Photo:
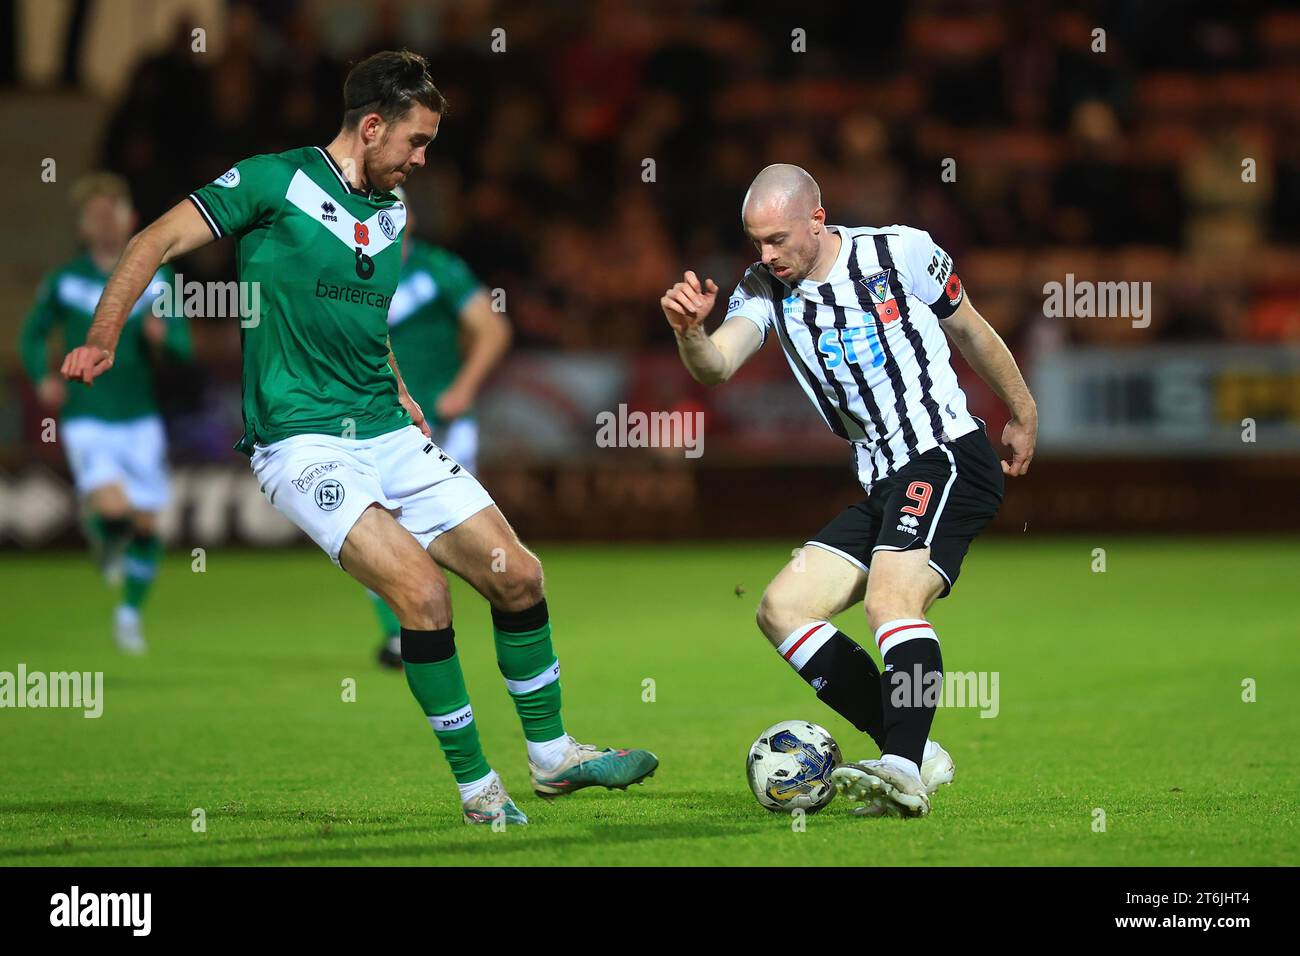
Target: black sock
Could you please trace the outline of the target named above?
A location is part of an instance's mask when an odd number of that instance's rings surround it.
[[[939,643],[931,626],[922,620],[906,619],[887,623],[879,629],[878,638],[884,651],[885,672],[880,679],[885,741],[881,751],[910,759],[920,766],[942,688],[942,660]]]
[[[785,654],[802,678],[816,690],[818,698],[861,731],[870,735],[877,745],[882,748],[885,740],[882,706],[879,690],[880,673],[870,654],[845,634],[824,623],[831,633],[800,667]],[[797,651],[798,639],[792,649]]]

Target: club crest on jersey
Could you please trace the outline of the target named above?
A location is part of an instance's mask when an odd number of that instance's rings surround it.
[[[890,270],[886,270],[859,280],[877,303],[883,303],[890,299],[889,284]]]
[[[237,186],[240,181],[240,174],[238,168],[232,168],[213,181],[216,185],[227,188],[232,188]]]
[[[383,233],[390,241],[395,239],[397,233],[397,229],[394,222],[387,211],[381,211],[378,216],[378,222]]]

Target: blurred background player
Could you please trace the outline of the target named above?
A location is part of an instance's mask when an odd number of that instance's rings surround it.
[[[401,276],[388,313],[390,342],[409,392],[424,411],[435,442],[450,457],[471,473],[478,473],[478,423],[472,410],[483,382],[509,349],[512,332],[505,313],[494,311],[487,290],[462,259],[450,251],[418,238],[414,231],[415,218],[405,190],[398,186],[393,191],[407,208],[407,224],[403,235]],[[396,615],[378,595],[367,590],[380,624],[382,638],[377,660],[385,666],[401,669],[400,625]]]
[[[146,650],[139,614],[155,578],[161,549],[155,519],[167,499],[166,437],[154,390],[156,361],[189,359],[190,339],[184,316],[158,317],[152,304],[175,277],[170,265],[159,268],[127,317],[112,369],[97,381],[93,398],[86,383],[64,381],[48,360],[48,337],[58,331],[67,351],[84,344],[97,303],[138,222],[126,181],[111,173],[93,173],[74,184],[72,198],[79,211],[78,232],[85,251],[47,274],[21,331],[21,357],[44,409],[60,413],[56,436],[65,451],[83,509],[84,527],[107,581],[124,589],[114,614],[115,641],[123,653],[140,654]]]

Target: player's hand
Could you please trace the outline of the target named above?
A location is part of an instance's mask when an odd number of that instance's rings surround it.
[[[439,418],[445,422],[452,421],[469,411],[473,404],[473,395],[467,390],[453,386],[443,391],[435,401],[435,409]]]
[[[719,288],[711,278],[702,286],[694,271],[686,271],[683,280],[670,288],[661,299],[661,307],[669,323],[677,334],[683,335],[703,322],[713,308]]]
[[[71,351],[65,358],[60,370],[65,380],[82,382],[93,387],[93,380],[110,369],[113,365],[114,357],[111,351],[99,347],[83,345]]]
[[[66,399],[66,386],[61,378],[52,374],[47,374],[39,383],[37,387],[37,396],[42,405],[51,410],[57,410],[62,407]]]
[[[1002,460],[1001,465],[1004,475],[1015,477],[1026,475],[1033,456],[1036,444],[1037,422],[1036,418],[1026,423],[1014,418],[1005,425],[1001,441],[1010,451],[1010,461]]]
[[[404,388],[399,393],[399,400],[410,416],[413,422],[427,438],[432,438],[431,430],[420,407]]]

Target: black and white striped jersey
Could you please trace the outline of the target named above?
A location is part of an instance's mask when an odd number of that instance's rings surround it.
[[[951,366],[948,343],[938,321],[953,314],[965,294],[950,257],[923,230],[897,225],[881,228],[828,226],[843,239],[837,260],[824,282],[806,279],[792,287],[778,279],[761,263],[752,264],[728,301],[727,321],[738,315],[755,323],[765,336],[774,330],[797,380],[831,430],[852,444],[859,480],[866,490],[923,452],[980,427],[967,411],[966,397]]]

